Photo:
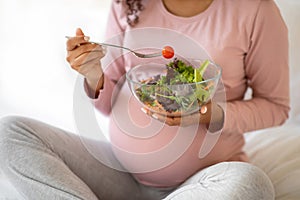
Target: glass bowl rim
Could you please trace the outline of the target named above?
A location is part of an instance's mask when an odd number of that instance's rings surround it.
[[[208,79],[206,79],[202,81],[189,83],[177,84],[164,84],[164,86],[177,86],[184,85],[186,86],[200,84],[207,83],[207,82],[219,80],[222,74],[222,68],[217,64],[208,59],[188,59],[190,60],[199,61],[203,61],[207,60],[215,67],[216,67],[219,72],[216,76]],[[150,84],[144,83],[143,83],[130,79],[129,74],[136,68],[143,66],[147,64],[156,64],[163,65],[162,63],[154,62],[147,62],[149,63],[144,63],[136,65],[128,70],[126,73],[126,79],[130,82],[134,84],[141,85],[141,86],[148,85]],[[153,85],[156,86],[160,86],[158,85]]]

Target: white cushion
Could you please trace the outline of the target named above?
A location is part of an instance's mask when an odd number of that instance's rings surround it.
[[[276,200],[295,199],[300,199],[300,130],[300,126],[296,124],[287,124],[283,126],[250,133],[246,135],[247,142],[245,148],[245,150],[248,154],[252,163],[257,166],[261,168],[270,178],[274,186],[276,195]]]

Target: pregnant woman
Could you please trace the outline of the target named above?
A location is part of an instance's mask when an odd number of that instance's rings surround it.
[[[146,115],[134,100],[125,103],[122,99],[130,99],[131,93],[119,82],[128,70],[127,66],[136,64],[136,60],[129,56],[118,57],[105,71],[102,62],[105,52],[102,46],[89,42],[89,37],[85,35],[81,29],[77,29],[75,36],[67,40],[67,60],[72,68],[84,76],[84,87],[87,95],[99,111],[108,116],[110,120],[109,131],[111,143],[90,141],[88,150],[78,136],[29,118],[12,116],[1,119],[0,128],[0,166],[11,182],[25,199],[84,199],[88,200],[105,199],[111,200],[118,199],[143,200],[177,198],[171,193],[186,186],[185,181],[195,182],[195,187],[191,186],[189,190],[182,190],[179,198],[196,199],[267,199],[273,199],[275,195],[271,181],[260,169],[250,164],[247,156],[243,151],[244,133],[282,124],[288,118],[289,104],[288,37],[287,29],[278,8],[273,0],[150,0],[125,0],[112,2],[106,33],[107,37],[122,35],[124,39],[132,31],[150,27],[172,30],[185,35],[195,41],[204,48],[211,59],[223,68],[222,80],[224,84],[226,96],[226,111],[218,106],[213,109],[209,103],[205,112],[199,112],[200,120],[185,120],[188,116],[180,118],[168,118],[146,111]],[[124,105],[132,117],[128,126],[135,124],[144,125],[150,122],[162,127],[157,134],[152,137],[143,138],[129,134],[119,126],[116,116],[123,115],[115,107]],[[159,163],[173,157],[172,152],[147,158],[148,153],[156,152],[172,141],[176,133],[185,141],[191,136],[190,131],[197,127],[196,132],[190,145],[182,151],[179,157],[157,168]],[[208,154],[202,157],[198,154],[208,133],[207,126],[213,123],[221,133],[216,143]],[[97,159],[90,153],[91,149],[96,154],[112,163],[111,167]],[[244,100],[247,87],[253,90],[251,99]],[[142,157],[134,157],[135,154],[146,154]],[[117,92],[119,93],[115,100],[112,96]],[[182,125],[181,120],[190,122]],[[216,116],[212,122],[210,116]]]

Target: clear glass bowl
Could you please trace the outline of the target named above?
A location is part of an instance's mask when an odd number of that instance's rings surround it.
[[[216,90],[222,71],[220,67],[214,63],[206,59],[207,66],[205,70],[201,75],[201,81],[196,82],[199,77],[195,79],[195,71],[193,71],[194,75],[193,82],[187,82],[183,81],[178,83],[170,78],[170,73],[167,77],[168,70],[166,65],[170,62],[166,60],[160,60],[157,62],[149,62],[138,65],[130,69],[126,74],[127,82],[132,93],[136,99],[140,102],[142,106],[148,109],[152,112],[170,116],[178,116],[190,114],[199,111],[202,105],[210,101]],[[204,60],[194,60],[196,59],[185,60],[179,59],[193,67],[193,69],[198,68],[203,64]],[[162,79],[165,79],[163,82]],[[165,80],[169,79],[169,81]]]

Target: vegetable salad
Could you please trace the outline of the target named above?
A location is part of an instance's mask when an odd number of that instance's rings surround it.
[[[198,110],[201,105],[207,102],[210,96],[211,91],[214,87],[214,82],[206,82],[203,77],[203,75],[208,66],[210,61],[206,60],[200,67],[196,68],[181,60],[177,58],[167,64],[166,65],[166,69],[164,74],[159,74],[153,77],[150,77],[146,80],[141,80],[142,86],[136,88],[136,93],[139,99],[146,105],[157,111],[164,112],[171,114],[188,112],[194,110]]]

